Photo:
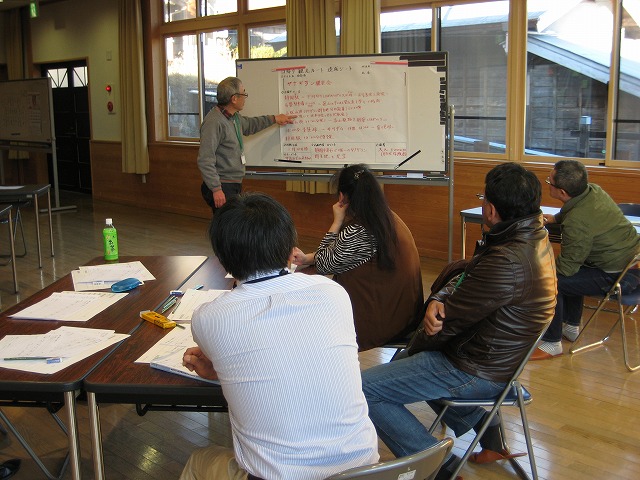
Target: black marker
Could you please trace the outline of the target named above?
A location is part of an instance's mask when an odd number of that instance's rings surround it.
[[[421,152],[421,150],[417,150],[416,152],[411,155],[403,161],[394,167],[395,170],[399,169],[398,168],[406,163]]]
[[[273,160],[277,162],[294,163],[302,163],[302,161],[298,160],[279,159],[278,159]]]

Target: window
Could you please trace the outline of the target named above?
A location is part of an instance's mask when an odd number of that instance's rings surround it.
[[[251,0],[247,3],[249,10],[244,7],[246,0],[162,0],[162,10],[157,12],[158,18],[162,12],[162,21],[155,30],[163,36],[165,71],[167,115],[166,124],[166,138],[191,140],[199,138],[200,126],[205,116],[217,103],[217,84],[225,78],[236,75],[235,61],[240,58],[262,58],[286,56],[285,0]],[[158,135],[165,131],[161,128],[157,128]],[[238,29],[240,24],[244,31]]]
[[[610,2],[574,2],[571,9],[561,8],[556,0],[529,0],[528,5],[529,30],[527,34],[527,94],[525,140],[525,148],[530,155],[552,155],[585,158],[605,158],[605,149],[607,114],[607,86],[609,82],[613,24],[613,15]]]
[[[509,15],[509,1],[494,1],[496,2],[475,3],[441,8],[441,50],[449,52],[449,103],[455,106],[454,143],[455,150],[497,153],[504,154],[506,142],[507,76],[507,30]]]
[[[640,0],[624,0],[622,4],[623,9],[620,36],[620,71],[617,98],[617,116],[615,120],[615,145],[614,158],[622,160],[640,161],[640,30],[638,26],[640,19]]]
[[[381,37],[381,49],[382,53],[391,53],[431,51],[431,37],[432,9],[415,9],[406,11],[394,12],[384,12],[380,14]]]
[[[274,25],[272,26],[266,26],[251,28],[248,29],[249,37],[250,58],[262,58],[287,57],[287,44],[286,25]]]

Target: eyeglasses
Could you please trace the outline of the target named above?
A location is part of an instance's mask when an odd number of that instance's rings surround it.
[[[485,194],[483,193],[477,193],[476,196],[479,200],[484,200],[485,198]]]
[[[242,96],[246,98],[249,96],[247,93],[235,93],[234,95]]]
[[[561,188],[557,186],[558,185],[552,183],[550,179],[550,177],[547,177],[545,181],[545,183],[546,183],[552,187],[559,189]]]

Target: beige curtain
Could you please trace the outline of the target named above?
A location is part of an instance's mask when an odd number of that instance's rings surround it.
[[[287,53],[289,57],[300,56],[314,56],[337,55],[335,23],[335,0],[288,0],[286,4],[287,22]],[[329,193],[329,184],[325,182],[303,181],[286,181],[286,191],[313,193]],[[325,172],[320,170],[305,170],[304,173],[320,173]]]
[[[6,53],[8,77],[9,80],[18,80],[25,79],[23,34],[22,21],[20,9],[15,8],[7,12],[4,27],[4,41],[6,48]]]
[[[336,45],[335,16],[335,5],[334,0],[287,0],[286,5],[287,29],[287,53],[288,57],[299,56],[310,56],[333,55],[337,54]]]
[[[148,153],[146,111],[144,75],[144,61],[142,19],[140,1],[119,0],[119,39],[120,99],[122,150],[122,169],[123,173],[145,174],[149,172],[149,158]]]
[[[23,42],[23,15],[18,7],[8,11],[5,16],[4,35],[4,41],[6,49],[7,70],[8,80],[21,80],[26,78],[25,73],[25,46]],[[29,152],[10,150],[6,157],[10,159],[29,159]]]
[[[342,0],[341,5],[341,26],[340,53],[344,55],[351,54],[367,54],[380,53],[380,4],[379,0]]]

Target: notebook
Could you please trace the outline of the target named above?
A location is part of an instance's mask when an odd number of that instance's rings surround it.
[[[218,385],[220,385],[220,381],[207,379],[200,377],[195,371],[191,371],[182,365],[183,350],[179,350],[167,355],[160,356],[153,359],[150,363],[150,367],[171,373],[194,379]]]

